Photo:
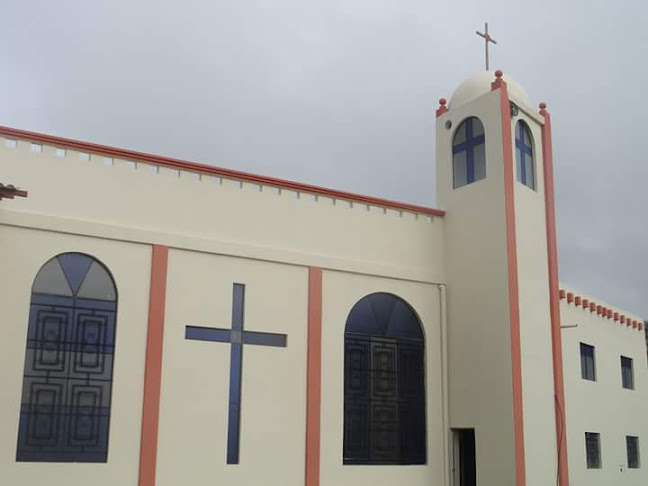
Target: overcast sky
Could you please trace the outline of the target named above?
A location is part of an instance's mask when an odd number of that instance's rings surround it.
[[[209,163],[215,165],[435,207],[434,173],[434,113],[440,96],[448,97],[462,80],[483,67],[483,42],[474,34],[487,20],[498,45],[491,50],[491,67],[503,69],[524,85],[534,103],[545,100],[552,114],[561,282],[648,318],[648,217],[646,213],[646,129],[648,62],[648,6],[645,1],[548,1],[526,2],[403,0],[109,0],[0,0],[0,124],[14,127]]]

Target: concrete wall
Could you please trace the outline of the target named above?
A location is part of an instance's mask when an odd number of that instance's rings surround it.
[[[514,169],[515,212],[520,320],[520,341],[522,360],[523,408],[527,486],[539,486],[555,482],[557,467],[554,396],[553,363],[551,336],[546,224],[545,215],[545,183],[543,173],[543,153],[539,117],[521,111],[512,120],[513,145],[515,142],[515,131],[518,120],[523,120],[532,131],[536,189],[531,189],[517,180],[517,173]]]
[[[445,218],[445,263],[448,285],[448,332],[450,427],[455,428],[475,428],[478,481],[479,485],[514,484],[515,480],[512,383],[511,378],[511,351],[509,310],[502,136],[499,92],[490,92],[459,108],[450,105],[450,111],[437,119],[436,145],[437,173],[437,194],[440,207],[447,211]],[[484,125],[486,149],[486,178],[458,189],[452,189],[452,139],[461,122],[469,116],[477,116]],[[446,128],[447,120],[452,121],[452,128]]]
[[[0,309],[2,309],[3,343],[0,357],[0,483],[14,486],[26,486],[36,484],[83,486],[90,484],[108,486],[137,484],[139,464],[140,437],[148,307],[150,264],[150,247],[143,245],[23,228],[0,226],[0,266],[3,276],[0,280]],[[86,253],[99,260],[109,268],[114,278],[119,297],[117,313],[115,358],[113,373],[112,404],[108,456],[108,462],[103,464],[19,463],[15,461],[27,333],[32,283],[41,266],[51,258],[61,253],[75,251]]]
[[[520,328],[520,341],[526,484],[530,486],[549,484],[555,479],[557,466],[548,271],[541,127],[542,120],[523,106],[511,122],[512,146],[503,147],[501,123],[500,95],[498,91],[486,93],[460,106],[450,106],[450,111],[437,119],[437,181],[440,206],[447,211],[445,218],[446,267],[448,286],[450,417],[451,428],[476,428],[478,480],[480,484],[511,484],[515,482],[512,373],[507,242],[506,242],[504,150],[513,155],[513,194]],[[485,128],[486,158],[486,179],[456,189],[452,188],[452,139],[461,122],[469,116],[478,116]],[[517,181],[514,150],[516,122],[524,119],[533,135],[536,190],[531,189]]]
[[[18,140],[15,148],[6,147],[7,139],[0,137],[0,157],[3,180],[30,190],[28,199],[4,201],[0,222],[141,242],[166,244],[170,246],[257,259],[307,265],[423,281],[442,282],[442,235],[443,219],[408,211],[399,211],[341,199],[334,199],[272,186],[265,186],[138,162],[108,158],[91,154],[87,160],[80,153],[68,150],[58,158],[55,146],[43,145],[40,153],[32,152],[33,143]]]
[[[170,252],[165,327],[157,486],[172,486],[184,483],[193,485],[230,484],[251,484],[261,481],[265,484],[289,486],[303,484],[306,392],[307,268],[180,250]],[[240,464],[226,465],[228,409],[230,374],[230,344],[185,340],[185,325],[231,328],[232,282],[245,283],[245,330],[287,334],[287,347],[243,346],[242,388],[241,397]]]
[[[0,303],[8,328],[4,341],[8,350],[0,356],[3,372],[0,376],[0,477],[17,486],[44,482],[71,485],[97,484],[134,486],[138,481],[142,403],[152,243],[170,246],[158,446],[157,485],[241,484],[293,485],[304,484],[308,265],[324,267],[321,484],[335,486],[368,481],[380,486],[403,480],[415,485],[439,484],[443,477],[443,433],[440,349],[439,284],[444,281],[442,218],[267,186],[263,186],[150,164],[57,150],[55,146],[0,139],[1,180],[29,190],[29,198],[0,202],[0,262],[4,270],[0,285]],[[35,272],[51,257],[66,251],[81,251],[97,257],[114,273],[119,293],[116,356],[108,460],[107,464],[15,463],[15,454],[30,291]],[[427,339],[428,460],[426,465],[377,467],[342,466],[342,440],[343,332],[348,312],[356,301],[371,291],[393,292],[409,302],[421,316]],[[246,329],[288,334],[288,348],[249,346],[244,349],[240,465],[226,465],[229,352],[228,344],[185,340],[185,325],[230,327],[233,283],[246,283]]]
[[[598,315],[566,301],[561,300],[561,312],[566,406],[567,440],[571,486],[643,486],[648,484],[648,423],[646,419],[646,408],[648,404],[648,370],[644,333],[612,319]],[[585,432],[600,432],[602,469],[587,469],[585,446]],[[581,342],[595,347],[596,381],[583,380],[581,376],[580,349]],[[640,469],[627,469],[626,435],[639,436]],[[622,355],[633,359],[635,390],[622,389],[620,359]],[[635,315],[632,320],[640,320]]]
[[[391,280],[332,271],[324,272],[323,284],[322,347],[324,351],[322,365],[322,455],[322,486],[352,486],[362,484],[386,486],[400,483],[415,486],[427,486],[431,484],[443,484],[444,457],[443,453],[444,427],[442,412],[442,399],[440,304],[439,287],[433,285]],[[425,337],[427,429],[427,465],[385,466],[342,465],[344,374],[344,330],[348,314],[355,303],[363,297],[374,292],[386,292],[395,294],[409,303],[420,317]]]

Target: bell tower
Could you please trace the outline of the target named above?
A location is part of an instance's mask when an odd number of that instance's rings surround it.
[[[501,72],[485,71],[470,77],[457,88],[449,102],[441,98],[436,127],[437,198],[439,207],[444,209],[447,287],[450,428],[459,430],[474,429],[478,484],[529,486],[552,484],[559,478],[561,486],[568,485],[558,293],[550,119],[543,103],[539,113],[535,112],[526,91],[515,81]]]

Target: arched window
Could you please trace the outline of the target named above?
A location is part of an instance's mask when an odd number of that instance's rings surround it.
[[[515,136],[516,158],[517,177],[518,181],[532,189],[535,189],[535,174],[533,150],[532,138],[530,130],[526,123],[522,121],[518,121],[516,127]]]
[[[40,269],[33,283],[28,327],[17,452],[17,461],[49,462],[106,462],[107,458],[117,300],[116,289],[112,278],[104,266],[92,257],[79,253],[64,253],[50,260]]]
[[[485,178],[486,174],[485,147],[485,138],[483,125],[479,119],[475,117],[470,117],[463,121],[456,131],[453,140],[453,187],[458,188]]]
[[[345,332],[344,421],[344,445],[343,464],[426,464],[426,438],[424,338],[420,321],[412,308],[402,299],[388,293],[374,293],[358,301],[348,316]]]

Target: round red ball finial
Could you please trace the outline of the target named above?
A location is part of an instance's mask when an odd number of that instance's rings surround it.
[[[441,106],[445,106],[447,104],[447,100],[445,98],[441,98],[439,99],[439,103]]]
[[[503,72],[500,70],[496,70],[495,73],[495,77],[497,78],[501,78],[503,76]]]
[[[541,102],[539,105],[539,107],[541,110],[545,110],[547,106],[545,102]]]

